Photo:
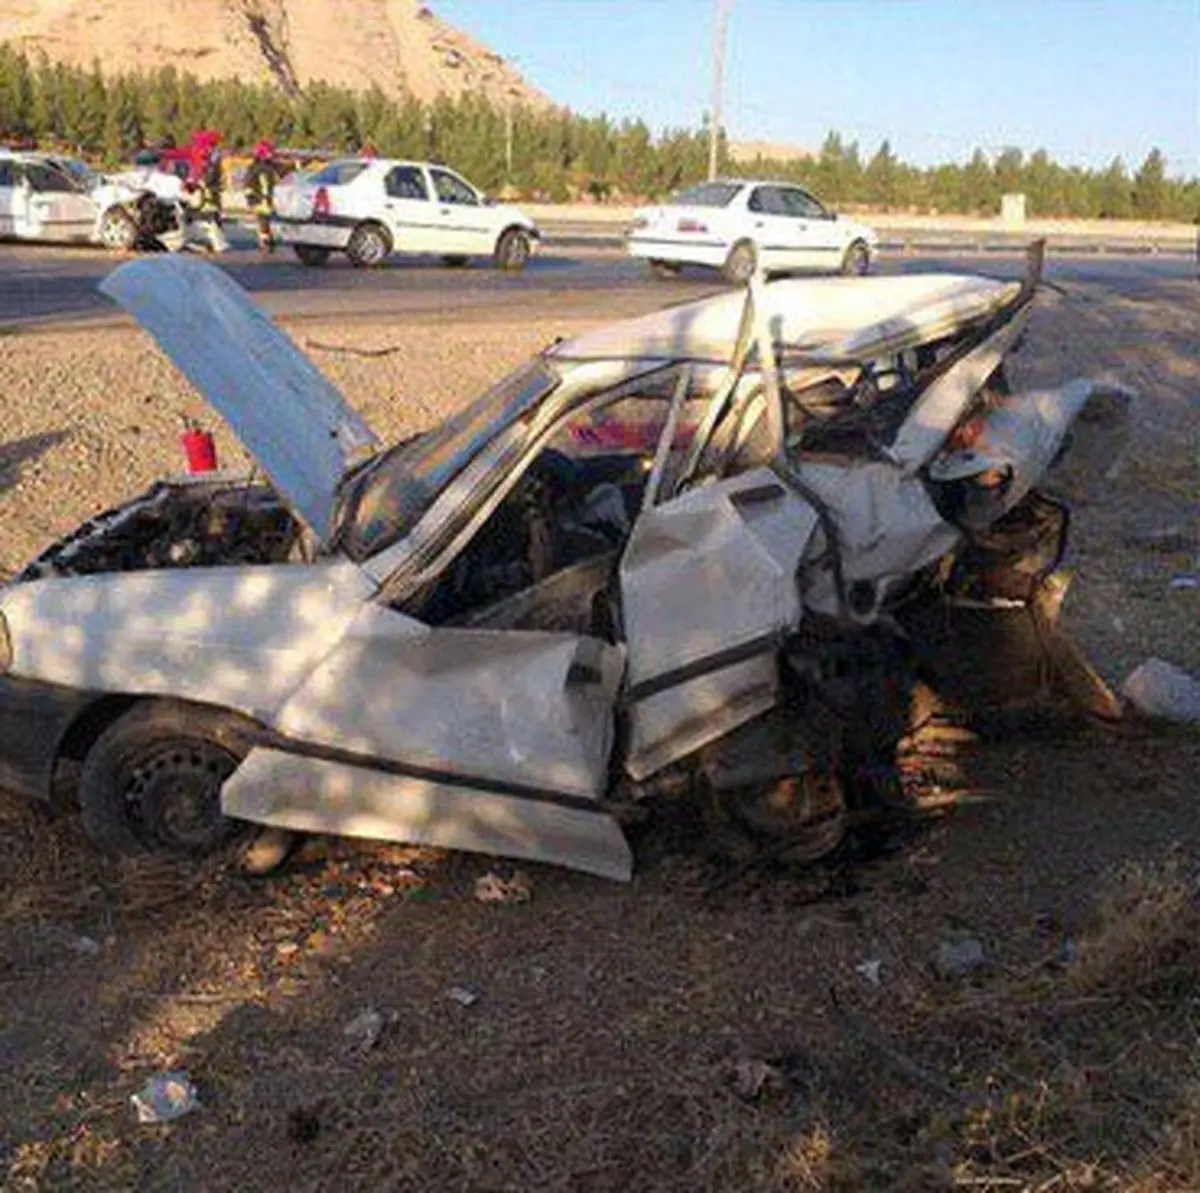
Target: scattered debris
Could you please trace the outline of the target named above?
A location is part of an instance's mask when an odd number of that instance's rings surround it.
[[[856,972],[863,976],[873,986],[881,986],[881,971],[882,961],[878,959],[869,959],[855,966]]]
[[[742,1059],[734,1065],[730,1081],[731,1087],[736,1095],[746,1101],[756,1101],[764,1091],[780,1091],[786,1088],[785,1076],[777,1066],[755,1059]]]
[[[1140,714],[1146,717],[1188,724],[1200,724],[1200,681],[1181,669],[1159,658],[1153,657],[1144,662],[1128,676],[1121,688],[1122,697]]]
[[[100,942],[91,937],[84,935],[74,937],[70,944],[71,949],[78,954],[85,956],[94,956],[99,955],[103,947]]]
[[[532,880],[522,871],[516,871],[508,879],[495,872],[490,872],[480,877],[475,884],[474,892],[476,901],[489,904],[498,903],[506,904],[527,902],[532,898],[533,890]]]
[[[239,861],[242,872],[252,876],[263,876],[277,869],[291,854],[299,839],[298,835],[290,831],[272,827],[268,827],[259,832],[242,852]]]
[[[185,1071],[169,1071],[150,1079],[142,1089],[131,1097],[131,1102],[135,1110],[138,1122],[144,1124],[168,1123],[182,1117],[197,1107],[199,1103],[196,1089]]]
[[[985,964],[985,953],[983,945],[977,938],[968,937],[956,940],[943,941],[939,946],[934,966],[942,978],[949,979],[965,977]]]
[[[1170,590],[1194,590],[1200,588],[1200,576],[1189,574],[1181,574],[1173,577],[1170,582]]]
[[[464,1007],[469,1007],[475,1004],[478,1000],[478,994],[464,987],[458,986],[453,986],[448,990],[447,995],[453,1001]]]
[[[343,1027],[343,1035],[356,1047],[363,1052],[369,1051],[378,1043],[384,1027],[384,1016],[373,1008],[362,1012]]]

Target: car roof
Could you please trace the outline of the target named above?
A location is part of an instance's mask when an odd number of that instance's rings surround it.
[[[887,345],[920,343],[972,319],[988,316],[1016,297],[1021,285],[978,276],[945,273],[851,278],[807,278],[776,281],[765,286],[768,319],[776,344],[822,362],[852,362]],[[631,360],[729,362],[742,327],[746,291],[738,289],[604,326],[558,344],[546,354],[553,360]]]
[[[451,167],[442,162],[422,161],[407,159],[395,159],[379,157],[364,157],[360,155],[348,155],[328,160],[320,169],[324,169],[330,166],[352,163],[360,164],[368,168],[375,167],[382,167],[391,168],[399,166],[408,166],[418,168],[432,168],[448,170],[453,173],[459,173]],[[313,170],[314,174],[320,170]]]

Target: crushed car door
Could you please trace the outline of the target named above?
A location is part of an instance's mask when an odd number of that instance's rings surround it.
[[[784,635],[799,623],[801,608],[795,570],[817,525],[817,514],[770,468],[762,467],[690,490],[644,510],[636,522],[620,566],[621,615],[628,658],[625,693],[630,733],[625,769],[639,781],[767,710],[778,698],[776,654]]]
[[[223,808],[228,815],[289,829],[392,840],[542,861],[621,880],[630,878],[633,860],[621,829],[604,808],[613,738],[614,708],[623,669],[623,650],[596,639],[568,633],[432,627],[380,604],[370,604],[331,653],[280,709],[273,727],[281,736],[268,747],[255,749],[223,789]]]

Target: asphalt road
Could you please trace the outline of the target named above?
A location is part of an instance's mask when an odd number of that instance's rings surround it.
[[[667,281],[649,279],[643,265],[611,250],[551,246],[520,275],[505,275],[480,262],[463,269],[445,268],[436,259],[398,258],[379,270],[361,272],[339,257],[322,269],[304,268],[287,252],[263,260],[255,251],[232,250],[219,262],[273,314],[291,318],[397,318],[408,322],[452,318],[511,318],[517,310],[532,316],[621,316],[712,293],[723,286],[716,274],[698,269]],[[0,244],[0,332],[11,332],[66,320],[119,319],[119,314],[95,287],[118,262],[100,249],[20,246]],[[1128,297],[1149,297],[1180,284],[1197,283],[1197,263],[1188,257],[1090,256],[1051,256],[1047,261],[1046,279],[1062,284],[1093,283]],[[1017,254],[910,257],[881,255],[874,270],[881,273],[945,270],[1011,278],[1021,275],[1024,260]]]

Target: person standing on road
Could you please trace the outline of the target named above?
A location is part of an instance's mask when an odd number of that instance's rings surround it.
[[[199,184],[199,216],[207,231],[211,252],[222,253],[229,248],[223,230],[222,221],[223,171],[223,156],[220,150],[220,133],[206,132],[201,147],[203,165],[200,173]]]
[[[256,147],[253,160],[245,175],[245,191],[248,204],[255,218],[259,250],[269,254],[274,252],[275,245],[271,228],[271,220],[274,214],[274,189],[280,173],[274,145],[269,139],[263,139]]]

